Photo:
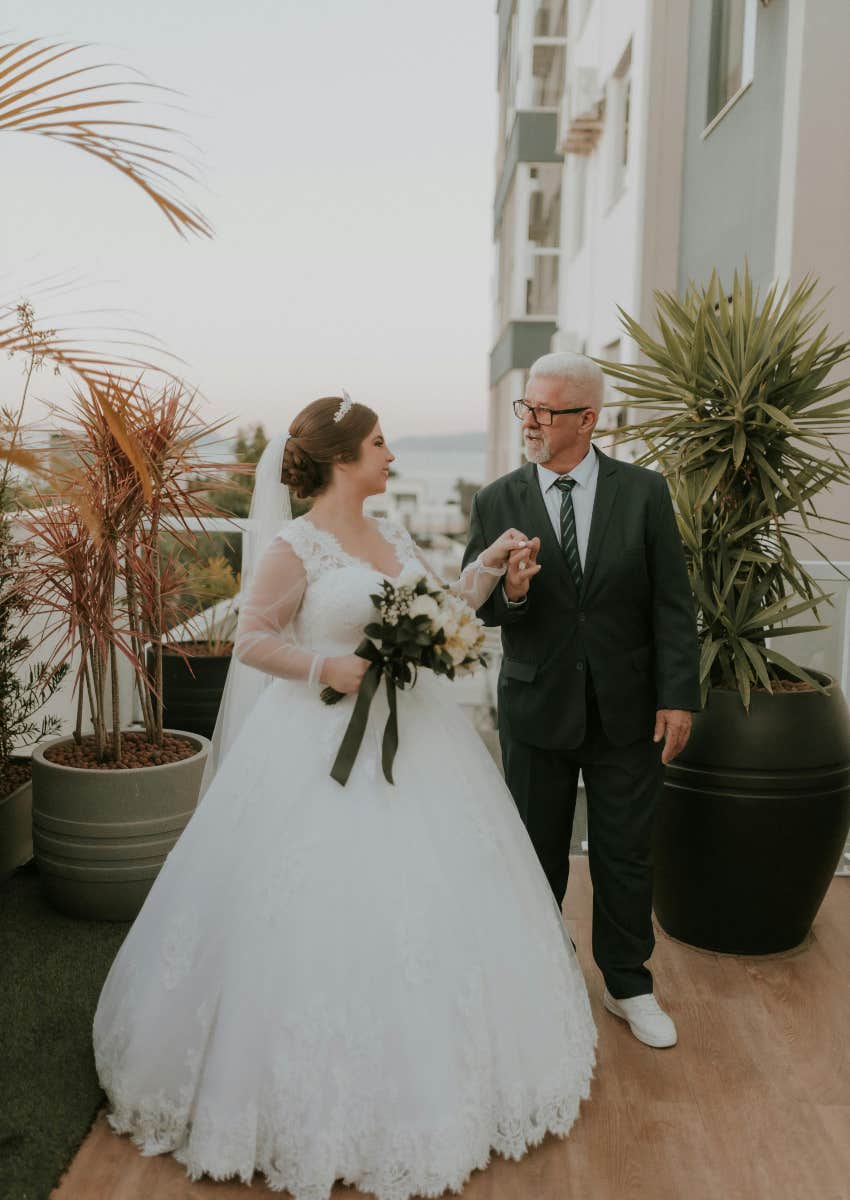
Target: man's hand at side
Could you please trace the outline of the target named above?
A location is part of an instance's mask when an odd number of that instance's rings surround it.
[[[662,754],[662,763],[666,765],[674,759],[686,745],[690,737],[692,721],[691,713],[686,710],[678,710],[662,709],[656,711],[656,720],[653,741],[657,743],[664,737],[665,744]]]

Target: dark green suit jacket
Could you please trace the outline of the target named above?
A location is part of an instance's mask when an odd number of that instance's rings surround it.
[[[605,734],[617,746],[652,736],[657,708],[696,710],[700,707],[695,609],[668,486],[662,474],[608,457],[597,448],[599,471],[581,592],[576,590],[541,494],[535,466],[530,463],[484,487],[474,498],[464,566],[510,526],[542,541],[538,559],[543,569],[532,580],[526,605],[510,609],[499,585],[478,613],[486,625],[502,627],[503,658],[498,685],[500,729],[513,739],[544,748],[575,748],[585,734],[587,671],[591,673]]]

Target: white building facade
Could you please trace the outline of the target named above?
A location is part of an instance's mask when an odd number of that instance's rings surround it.
[[[498,79],[500,100],[496,160],[496,190],[494,204],[493,348],[491,353],[488,474],[491,478],[520,464],[521,444],[511,403],[523,395],[527,366],[547,349],[556,330],[561,255],[563,160],[557,145],[557,130],[566,73],[567,0],[503,0],[499,5]]]
[[[559,148],[564,154],[564,230],[557,330],[551,346],[617,361],[634,361],[636,349],[620,328],[620,307],[643,323],[650,321],[655,289],[675,289],[677,277],[679,209],[687,52],[688,5],[677,0],[581,0],[571,5],[566,81],[559,125]],[[611,453],[634,456],[634,444],[618,448],[613,433],[628,416],[620,406],[605,410],[599,427],[613,436],[602,439]],[[616,406],[617,394],[611,388],[609,403]]]
[[[618,307],[652,328],[655,290],[682,292],[690,280],[705,284],[715,267],[725,281],[746,261],[762,293],[775,281],[795,283],[812,271],[831,292],[823,311],[835,334],[850,333],[850,141],[836,133],[850,112],[850,78],[845,65],[850,46],[850,5],[844,0],[498,0],[498,74],[500,105],[494,208],[494,269],[488,474],[491,478],[520,465],[521,444],[510,402],[522,394],[531,361],[550,350],[569,349],[608,359],[632,362],[637,350],[621,330]],[[602,424],[610,452],[632,455],[635,448],[616,445],[616,424],[627,419],[612,388]],[[828,500],[832,516],[844,515],[849,497],[837,493]]]
[[[630,362],[635,350],[619,332],[618,305],[642,321],[650,316],[653,289],[676,287],[689,6],[680,0],[501,0],[499,52],[500,117],[494,221],[495,243],[493,348],[491,355],[490,477],[506,472],[521,463],[521,441],[509,403],[523,393],[529,365],[542,353],[565,349]],[[612,408],[605,413],[599,427],[613,432],[626,417]],[[604,441],[617,454],[612,435]]]

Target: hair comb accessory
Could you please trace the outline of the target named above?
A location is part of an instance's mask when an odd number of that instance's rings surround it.
[[[346,390],[342,388],[341,392],[342,396],[342,400],[334,415],[334,422],[338,423],[343,420],[345,416],[349,413],[353,405],[353,401]]]

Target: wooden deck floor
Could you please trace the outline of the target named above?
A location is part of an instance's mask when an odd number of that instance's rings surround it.
[[[567,903],[568,921],[589,986],[599,1033],[598,1064],[591,1097],[568,1140],[550,1138],[518,1163],[495,1158],[486,1170],[475,1174],[463,1192],[464,1200],[807,1200],[850,1200],[850,878],[835,879],[806,948],[790,955],[768,959],[740,959],[699,952],[675,942],[660,932],[653,961],[657,993],[678,1023],[679,1045],[659,1052],[639,1045],[624,1024],[601,1010],[601,980],[590,953],[591,894],[586,861],[576,857]],[[191,1182],[172,1157],[142,1158],[128,1138],[112,1134],[101,1113],[51,1200],[263,1200],[274,1195],[256,1174],[252,1187],[212,1181]],[[333,1200],[359,1200],[361,1193],[337,1186]]]

